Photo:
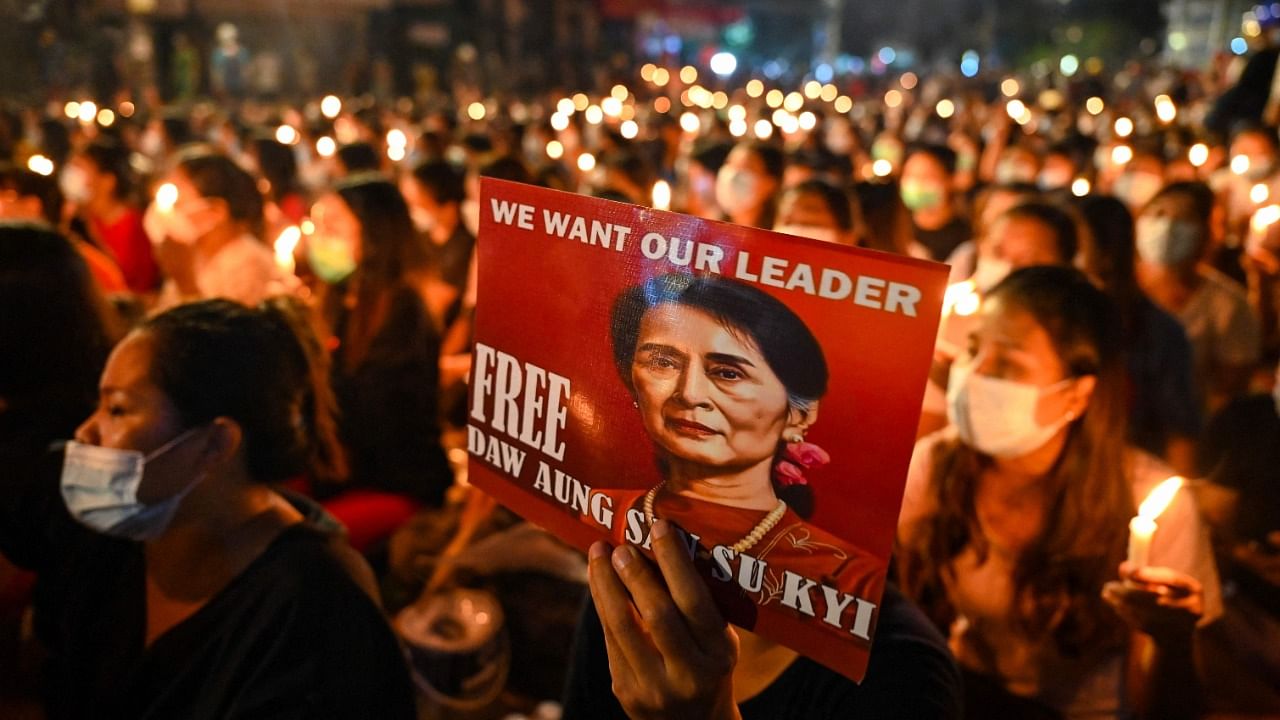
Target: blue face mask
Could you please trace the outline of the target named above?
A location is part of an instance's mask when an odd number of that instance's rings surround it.
[[[199,481],[194,481],[177,494],[157,503],[148,505],[138,501],[137,492],[147,464],[190,437],[197,428],[191,428],[147,455],[139,451],[102,447],[67,441],[60,483],[62,496],[70,513],[78,522],[100,533],[141,542],[158,537],[166,530],[183,499]]]

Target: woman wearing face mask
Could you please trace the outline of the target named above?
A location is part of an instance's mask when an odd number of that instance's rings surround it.
[[[326,282],[321,303],[334,347],[333,383],[339,402],[342,439],[350,455],[351,485],[408,496],[434,506],[440,505],[453,477],[440,444],[439,405],[440,334],[424,302],[424,280],[432,269],[411,221],[407,204],[395,185],[379,176],[358,176],[345,181],[317,200],[310,214],[316,230],[307,239],[307,252],[312,268]]]
[[[778,232],[850,246],[856,246],[855,217],[858,213],[854,199],[836,187],[824,181],[815,179],[806,181],[786,189],[780,197],[777,221],[773,229]]]
[[[1143,291],[1160,307],[1180,320],[1192,345],[1197,398],[1203,408],[1211,410],[1245,391],[1260,354],[1261,329],[1243,288],[1202,261],[1208,247],[1215,199],[1208,187],[1199,183],[1177,183],[1164,188],[1143,210],[1137,220],[1135,242],[1138,258],[1138,278]]]
[[[972,238],[972,229],[966,220],[959,214],[953,190],[956,156],[949,148],[939,145],[921,145],[910,150],[903,166],[901,182],[902,201],[911,212],[916,241],[928,250],[931,258],[940,262],[950,262],[955,251]]]
[[[1181,473],[1191,475],[1193,470],[1194,440],[1200,431],[1201,411],[1195,394],[1191,346],[1179,321],[1155,305],[1140,289],[1135,272],[1134,227],[1132,216],[1121,201],[1112,197],[1094,195],[1079,199],[1075,204],[1086,224],[1087,232],[1081,245],[1084,267],[1114,302],[1125,340],[1126,368],[1133,388],[1129,420],[1130,441],[1138,447],[1165,460]]]
[[[135,189],[134,173],[129,164],[129,150],[112,138],[100,138],[89,144],[67,164],[58,181],[66,199],[74,204],[85,220],[98,246],[107,249],[115,259],[131,292],[141,294],[152,293],[158,285],[159,273],[147,233],[144,229],[142,212],[130,202]]]
[[[270,486],[301,473],[331,474],[341,461],[333,443],[318,347],[306,347],[290,314],[277,305],[254,309],[219,300],[185,305],[149,319],[114,349],[102,374],[98,409],[75,431],[77,440],[55,454],[6,457],[5,502],[0,503],[0,547],[7,556],[39,572],[42,589],[36,598],[37,630],[50,647],[45,690],[50,717],[220,718],[259,716],[343,716],[414,717],[412,694],[398,646],[371,596],[371,575],[339,537],[308,520],[300,509]]]
[[[980,717],[1123,717],[1135,705],[1145,718],[1195,717],[1192,641],[1196,620],[1205,625],[1220,614],[1221,603],[1213,559],[1193,499],[1183,490],[1160,517],[1147,568],[1124,563],[1128,523],[1138,502],[1170,473],[1151,458],[1124,446],[1124,384],[1117,330],[1109,301],[1082,273],[1063,267],[1033,267],[1014,272],[985,298],[967,353],[952,367],[947,409],[953,426],[920,441],[913,457],[899,523],[900,567],[904,587],[950,635],[953,652],[967,673],[968,712]],[[1150,649],[1156,652],[1146,674],[1129,680],[1138,697],[1125,697],[1125,656],[1142,657]],[[1111,589],[1104,603],[1102,588],[1118,574],[1130,584]]]
[[[743,226],[767,228],[772,227],[774,218],[774,194],[780,185],[785,167],[785,156],[779,148],[760,142],[741,142],[732,149],[716,175],[715,198],[726,220]]]
[[[253,177],[224,155],[201,148],[194,148],[179,156],[173,168],[158,187],[156,199],[148,209],[145,220],[149,235],[156,246],[157,258],[167,278],[159,299],[160,307],[169,307],[185,301],[221,297],[252,305],[288,288],[288,279],[277,266],[272,250],[258,239],[263,227],[263,198]]]

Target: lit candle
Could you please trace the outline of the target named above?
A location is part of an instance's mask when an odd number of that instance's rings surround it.
[[[1247,251],[1253,251],[1262,245],[1266,240],[1273,225],[1280,220],[1280,205],[1272,204],[1260,208],[1252,215],[1249,232],[1246,238],[1245,247]]]
[[[1183,478],[1175,476],[1167,479],[1155,487],[1139,506],[1138,513],[1129,523],[1128,561],[1138,567],[1148,566],[1151,541],[1158,527],[1155,521],[1174,499],[1184,482]]]
[[[669,210],[671,199],[671,189],[668,183],[664,180],[658,180],[654,185],[652,189],[652,207],[661,210]]]
[[[274,243],[274,252],[277,265],[283,272],[291,274],[295,271],[295,265],[294,252],[301,238],[301,230],[296,226],[289,226],[282,231]]]

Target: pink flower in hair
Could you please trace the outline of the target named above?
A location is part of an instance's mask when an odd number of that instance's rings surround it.
[[[785,446],[783,457],[805,469],[813,469],[829,464],[831,460],[830,456],[826,451],[816,444],[802,441],[798,443],[790,443]]]
[[[781,457],[773,467],[773,479],[781,486],[786,487],[794,485],[807,485],[808,481],[805,475],[805,471],[824,466],[830,462],[830,457],[828,453],[816,444],[804,442],[786,444]]]
[[[780,460],[774,465],[773,472],[773,480],[783,487],[788,487],[794,485],[807,485],[807,479],[804,475],[802,468],[787,460]]]

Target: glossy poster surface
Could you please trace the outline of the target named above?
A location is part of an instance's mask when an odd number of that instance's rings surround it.
[[[582,549],[598,539],[646,546],[653,518],[668,518],[695,539],[694,559],[729,621],[795,649],[858,681],[865,672],[947,279],[942,265],[486,178],[482,181],[477,304],[468,434],[470,481],[525,517]]]

